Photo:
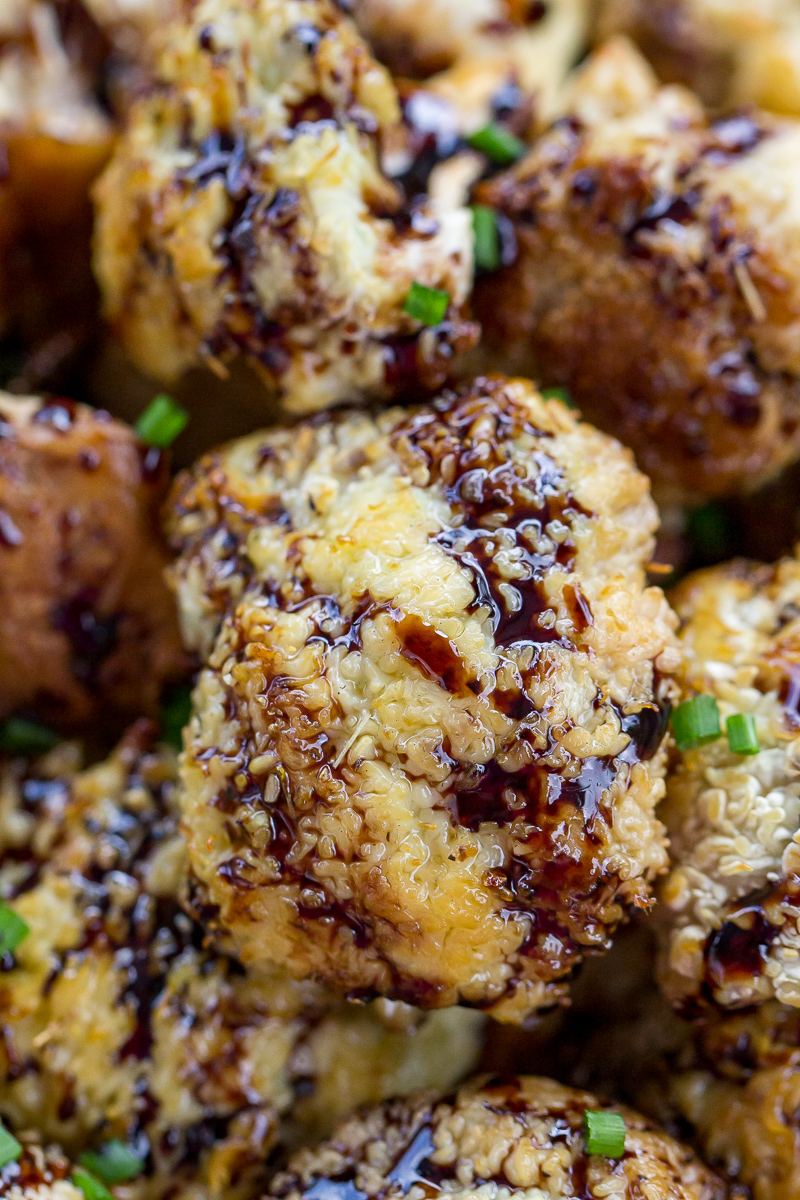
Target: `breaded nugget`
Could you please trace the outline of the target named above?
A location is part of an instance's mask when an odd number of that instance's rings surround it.
[[[680,637],[686,657],[681,679],[685,695],[707,694],[718,700],[723,737],[678,755],[668,778],[666,802],[660,811],[670,834],[672,869],[663,889],[668,930],[662,978],[669,995],[677,1002],[712,1000],[719,1005],[737,1007],[773,997],[800,1007],[800,561],[793,557],[770,566],[740,560],[692,574],[671,594],[681,622]],[[724,734],[726,718],[737,713],[753,715],[759,751],[746,757],[732,751]]]
[[[69,747],[59,747],[35,771],[16,760],[6,765],[0,792],[0,893],[30,928],[17,947],[0,957],[0,1111],[17,1129],[34,1127],[72,1151],[116,1137],[137,1147],[148,1164],[134,1195],[153,1196],[194,1182],[216,1195],[251,1194],[266,1171],[269,1151],[278,1139],[321,1134],[353,1107],[421,1086],[448,1086],[473,1065],[479,1047],[480,1015],[458,1009],[425,1017],[400,1006],[332,1007],[332,999],[319,984],[295,984],[280,970],[245,973],[236,961],[207,944],[203,927],[180,906],[187,893],[185,845],[177,832],[175,753],[154,744],[152,726],[140,721],[107,760],[81,773],[69,768]]]
[[[177,483],[169,531],[179,556],[174,573],[185,637],[209,662],[199,679],[182,775],[184,823],[194,869],[247,962],[285,962],[297,976],[319,975],[341,990],[380,993],[431,1008],[466,1000],[512,1022],[566,997],[568,976],[584,952],[602,950],[628,907],[648,905],[649,882],[665,865],[664,846],[654,807],[663,790],[661,743],[674,651],[669,610],[659,589],[643,587],[657,517],[644,479],[624,449],[521,380],[480,379],[425,406],[373,413],[353,411],[252,435],[208,456]]]
[[[599,0],[596,16],[596,36],[602,39],[620,33],[633,38],[664,81],[688,84],[710,105],[727,107],[751,103],[776,112],[800,115],[800,11],[795,0]]]
[[[513,221],[519,249],[515,264],[483,279],[476,294],[476,310],[503,359],[530,364],[546,382],[567,385],[585,414],[629,444],[665,500],[752,489],[800,454],[800,169],[800,124],[756,113],[710,121],[695,97],[677,86],[659,87],[650,69],[630,45],[620,40],[605,45],[577,75],[565,99],[562,115],[517,166],[479,189],[479,197]]]
[[[370,392],[389,393],[420,377],[433,386],[444,377],[455,349],[473,344],[476,328],[463,317],[471,282],[472,228],[468,209],[435,196],[409,210],[399,191],[381,172],[378,155],[381,137],[398,124],[399,106],[391,79],[332,0],[203,0],[164,30],[152,87],[132,107],[113,159],[97,186],[96,267],[108,316],[134,361],[150,374],[169,381],[202,361],[224,372],[222,360],[243,353],[296,412],[311,411]],[[428,325],[403,310],[413,282],[447,293],[446,310]]]
[[[592,1095],[565,1087],[546,1078],[512,1076],[476,1079],[445,1100],[426,1094],[364,1112],[339,1126],[332,1138],[315,1149],[299,1151],[270,1187],[269,1195],[283,1200],[384,1197],[388,1200],[437,1194],[448,1198],[492,1200],[520,1194],[535,1200],[588,1196],[640,1200],[723,1200],[726,1188],[688,1149],[630,1110],[603,1105]],[[587,1151],[581,1124],[586,1110],[618,1112],[625,1122],[624,1154],[618,1160]]]
[[[186,669],[173,602],[162,576],[168,558],[158,530],[158,511],[169,478],[164,457],[140,444],[133,431],[103,412],[63,399],[18,398],[0,392],[0,714],[33,706],[46,718],[69,726],[96,716],[110,718],[154,712],[163,683]]]

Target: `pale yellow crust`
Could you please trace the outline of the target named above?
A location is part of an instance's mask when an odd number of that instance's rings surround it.
[[[665,866],[664,844],[654,808],[663,791],[660,735],[674,652],[671,615],[659,589],[643,587],[656,517],[645,480],[619,445],[578,421],[558,402],[543,402],[527,381],[483,378],[422,408],[344,415],[253,435],[210,455],[176,485],[169,528],[179,557],[173,573],[187,643],[205,656],[182,766],[184,828],[194,869],[247,962],[285,962],[298,976],[320,975],[342,990],[386,994],[428,1007],[467,1001],[513,1022],[566,996],[566,977],[585,951],[602,949],[628,907],[648,905],[649,881]]]
[[[441,1100],[424,1095],[362,1113],[339,1127],[330,1140],[317,1148],[299,1152],[271,1184],[270,1195],[285,1200],[332,1194],[349,1184],[353,1194],[397,1200],[403,1196],[418,1200],[435,1193],[459,1200],[496,1200],[515,1195],[531,1200],[558,1200],[562,1197],[618,1197],[623,1200],[723,1200],[725,1187],[689,1150],[628,1109],[613,1107],[625,1119],[625,1153],[619,1161],[587,1152],[582,1131],[584,1112],[610,1108],[588,1093],[567,1088],[546,1078],[512,1076],[475,1079],[453,1097]]]
[[[667,800],[660,811],[670,833],[672,868],[662,890],[666,940],[662,969],[664,987],[676,1002],[707,997],[721,1005],[735,1007],[774,997],[790,1005],[800,1005],[800,721],[792,691],[800,657],[800,561],[792,557],[770,567],[742,560],[690,575],[671,596],[681,622],[680,638],[686,655],[681,679],[684,695],[709,694],[718,700],[723,731],[727,717],[738,712],[754,716],[760,750],[753,756],[734,755],[725,736],[707,746],[677,755],[668,779]]]

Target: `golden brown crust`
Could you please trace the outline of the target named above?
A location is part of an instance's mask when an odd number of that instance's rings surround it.
[[[418,376],[433,388],[443,379],[454,351],[472,345],[477,331],[463,311],[470,287],[472,243],[470,216],[460,201],[429,199],[408,211],[399,190],[382,174],[378,159],[381,136],[397,124],[400,110],[391,80],[332,0],[237,0],[235,6],[204,0],[164,30],[153,87],[132,107],[114,157],[97,186],[96,266],[108,315],[136,363],[155,376],[173,380],[190,366],[207,362],[224,373],[223,360],[243,353],[295,411],[312,411],[368,393],[403,391]],[[430,329],[405,313],[402,307],[413,281],[448,292],[450,303],[444,319]]]
[[[410,1010],[343,1006],[315,983],[295,984],[280,970],[247,973],[232,959],[208,946],[203,927],[181,907],[188,893],[185,847],[177,831],[175,754],[154,744],[152,727],[140,721],[108,760],[84,772],[69,771],[70,746],[60,746],[32,770],[19,760],[6,764],[0,787],[0,892],[31,930],[12,954],[0,957],[0,1113],[19,1129],[33,1126],[75,1151],[112,1136],[130,1141],[149,1160],[131,1195],[142,1200],[185,1186],[206,1188],[209,1195],[250,1196],[264,1183],[270,1151],[277,1139],[319,1136],[354,1106],[422,1086],[448,1086],[474,1063],[479,1044],[480,1015],[456,1010],[427,1017]]]
[[[386,1197],[392,1200],[407,1195],[416,1200],[434,1194],[464,1198],[522,1195],[531,1200],[556,1200],[560,1197],[615,1196],[629,1200],[645,1195],[651,1200],[723,1200],[725,1188],[688,1150],[630,1110],[615,1108],[623,1116],[626,1128],[624,1156],[618,1161],[586,1153],[581,1126],[586,1109],[606,1109],[595,1097],[543,1078],[511,1076],[477,1079],[464,1086],[453,1099],[422,1096],[360,1114],[339,1127],[330,1141],[313,1150],[301,1151],[272,1183],[269,1194],[282,1200],[300,1200],[318,1196]]]
[[[168,559],[157,528],[157,515],[167,482],[166,462],[139,444],[134,432],[105,414],[67,400],[22,399],[0,394],[0,713],[35,705],[46,718],[70,725],[99,714],[105,717],[154,712],[163,683],[186,669],[173,602],[161,575]]]
[[[660,740],[668,685],[653,672],[671,663],[670,616],[658,589],[641,590],[655,516],[644,481],[620,447],[534,392],[525,380],[482,379],[425,407],[377,414],[350,413],[257,434],[207,457],[176,488],[171,538],[180,555],[174,574],[186,638],[209,659],[198,685],[182,775],[185,827],[195,869],[246,959],[288,962],[297,975],[320,974],[340,989],[387,994],[431,1008],[466,999],[512,1021],[565,996],[565,978],[586,950],[601,950],[629,905],[647,905],[648,882],[664,865],[662,840],[652,809],[661,792]]]
[[[799,126],[757,114],[710,122],[688,92],[658,86],[631,47],[610,42],[583,68],[565,101],[565,112],[518,167],[481,188],[481,198],[513,220],[518,242],[517,262],[477,286],[476,309],[494,343],[550,380],[568,386],[587,415],[631,445],[641,466],[658,484],[663,495],[711,495],[755,486],[797,456],[800,445],[800,364],[794,351],[800,302],[793,201]]]

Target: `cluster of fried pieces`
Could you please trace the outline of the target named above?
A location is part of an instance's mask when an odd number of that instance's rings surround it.
[[[732,549],[791,547],[800,453],[800,0],[0,0],[0,564],[0,1200],[796,1200],[800,1195],[800,553],[769,565],[737,558],[655,584],[696,513],[750,493]]]

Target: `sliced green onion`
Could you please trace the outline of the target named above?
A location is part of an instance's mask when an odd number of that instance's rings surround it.
[[[141,1173],[145,1163],[133,1150],[118,1139],[113,1139],[101,1146],[99,1151],[88,1151],[80,1155],[78,1162],[92,1174],[107,1183],[114,1184],[132,1179]]]
[[[406,298],[403,307],[405,313],[426,325],[433,326],[440,324],[444,317],[450,300],[449,292],[431,288],[414,281]]]
[[[113,1200],[112,1195],[100,1180],[84,1169],[76,1168],[71,1177],[71,1182],[82,1191],[86,1200]]]
[[[23,1148],[19,1141],[9,1133],[7,1129],[0,1122],[0,1168],[4,1167],[11,1162],[18,1160],[22,1153]]]
[[[182,730],[189,721],[191,714],[191,688],[185,687],[171,692],[165,699],[161,709],[160,718],[162,737],[165,742],[180,751],[182,747]]]
[[[733,531],[729,512],[718,502],[711,502],[691,512],[688,517],[687,526],[688,537],[697,556],[703,560],[715,561],[724,558],[730,553],[733,540]]]
[[[671,723],[673,732],[678,749],[682,751],[695,748],[717,740],[721,737],[720,716],[716,699],[709,695],[698,695],[678,705],[672,712]]]
[[[167,395],[158,395],[136,421],[135,429],[142,441],[151,446],[161,449],[169,447],[183,430],[188,422],[188,412]]]
[[[618,1113],[592,1110],[588,1110],[584,1112],[583,1125],[584,1140],[587,1153],[591,1155],[597,1154],[616,1159],[620,1158],[624,1153],[626,1132],[624,1120]]]
[[[491,123],[466,139],[469,145],[499,165],[508,165],[518,160],[525,154],[526,146],[524,142],[504,126],[497,123]]]
[[[479,269],[490,271],[495,270],[501,265],[500,240],[495,211],[490,207],[482,205],[476,205],[471,208],[472,215],[474,239],[474,252],[475,266]]]
[[[558,399],[566,406],[570,408],[576,408],[569,391],[566,387],[556,386],[541,389],[541,394],[544,399]]]
[[[760,748],[753,714],[746,714],[734,714],[727,718],[726,725],[726,731],[731,752],[741,755],[752,755],[758,753]]]
[[[0,902],[0,953],[13,953],[22,941],[28,936],[30,929],[26,922],[10,906]]]
[[[0,725],[0,751],[12,754],[29,755],[37,755],[46,753],[58,743],[58,737],[51,729],[26,719],[12,716]]]

